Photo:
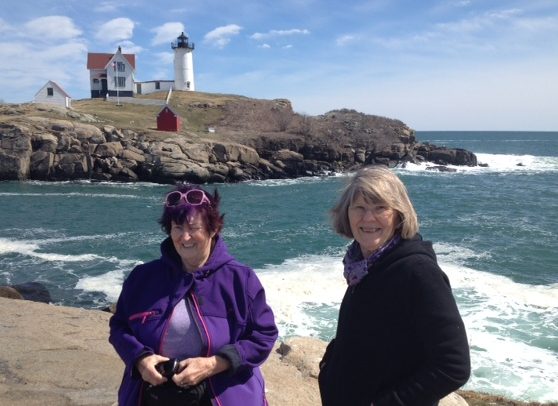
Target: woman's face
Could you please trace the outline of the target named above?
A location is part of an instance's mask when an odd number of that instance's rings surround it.
[[[187,272],[192,272],[204,265],[210,256],[212,243],[212,239],[216,233],[209,233],[202,216],[199,212],[197,212],[185,220],[183,224],[179,224],[171,221],[171,231],[170,235],[175,249],[181,258],[183,266]]]
[[[360,245],[364,258],[368,257],[390,239],[394,235],[399,217],[396,211],[384,205],[371,203],[365,200],[360,193],[358,196],[348,208],[348,216],[351,230],[355,239]]]

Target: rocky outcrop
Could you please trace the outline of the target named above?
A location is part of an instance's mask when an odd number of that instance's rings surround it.
[[[287,101],[261,101],[275,117],[273,123],[260,124],[261,131],[257,136],[235,137],[243,142],[206,139],[190,135],[139,130],[121,129],[107,124],[91,125],[91,116],[74,112],[63,119],[57,117],[21,116],[3,109],[4,118],[0,123],[0,180],[68,180],[85,179],[109,181],[173,183],[177,181],[186,181],[196,183],[235,182],[253,179],[286,178],[321,175],[355,169],[362,165],[379,164],[394,166],[403,163],[429,161],[441,166],[450,164],[477,166],[476,155],[462,149],[447,149],[417,142],[414,131],[399,121],[358,113],[353,110],[337,110],[318,117],[297,116]],[[246,120],[264,121],[262,113],[250,115],[236,103],[229,116],[237,120],[229,125],[239,127],[239,116]],[[270,128],[278,128],[283,132],[269,132]]]
[[[0,298],[0,318],[2,326],[0,337],[0,404],[15,406],[57,406],[64,405],[115,406],[118,388],[123,370],[123,364],[107,341],[109,313],[100,311],[49,305],[25,301]],[[313,338],[292,338],[277,344],[262,368],[266,381],[266,395],[271,406],[317,406],[321,405],[317,381],[317,365],[326,344]],[[440,406],[467,406],[466,402],[455,393],[441,400]]]

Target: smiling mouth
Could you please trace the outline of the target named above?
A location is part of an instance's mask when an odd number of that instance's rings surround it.
[[[360,230],[365,233],[375,233],[381,231],[381,229],[379,228],[365,228],[361,227]]]

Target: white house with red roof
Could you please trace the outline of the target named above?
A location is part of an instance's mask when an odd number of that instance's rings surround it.
[[[155,80],[140,82],[135,82],[135,73],[136,67],[135,54],[123,54],[120,46],[115,54],[105,53],[88,53],[87,62],[87,68],[90,72],[91,98],[97,98],[109,96],[114,97],[132,97],[136,94],[147,94],[155,92],[173,90],[195,91],[194,79],[193,58],[194,43],[190,42],[187,36],[182,32],[175,42],[171,42],[171,47],[174,51],[174,70],[175,76],[174,80]]]
[[[33,102],[38,103],[52,104],[68,108],[71,108],[71,96],[66,93],[60,85],[50,79],[39,91],[35,94]]]
[[[123,54],[119,46],[116,54],[104,53],[88,53],[87,62],[87,68],[90,72],[91,97],[96,98],[110,96],[133,97],[135,88],[134,79],[135,67],[135,54]]]

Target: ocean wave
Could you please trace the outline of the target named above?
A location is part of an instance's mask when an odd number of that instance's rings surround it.
[[[0,192],[0,196],[42,197],[56,197],[60,196],[67,197],[77,197],[100,198],[125,199],[140,199],[157,200],[153,198],[147,198],[143,196],[124,194],[96,193],[70,192],[56,192],[36,193],[18,192],[20,193],[12,192]]]
[[[311,176],[288,179],[272,179],[247,181],[243,183],[250,186],[261,187],[275,187],[305,184],[313,183],[317,183],[330,180],[331,178],[346,177],[349,175],[346,173],[339,173],[335,172],[330,174],[326,176]]]
[[[16,240],[12,240],[4,238],[0,238],[0,255],[4,255],[14,253],[26,256],[37,258],[43,261],[50,262],[80,262],[95,261],[104,259],[104,257],[94,254],[85,254],[69,255],[56,253],[38,252],[40,245],[35,242],[31,242]]]
[[[485,164],[489,166],[476,166],[472,167],[466,166],[447,165],[446,167],[456,171],[454,172],[442,172],[430,170],[437,165],[430,162],[426,162],[418,164],[409,163],[404,167],[398,167],[394,170],[399,173],[422,175],[426,173],[437,176],[442,175],[451,176],[455,174],[476,174],[499,173],[530,173],[553,172],[558,172],[558,157],[550,156],[517,155],[476,153],[479,164]]]
[[[38,239],[37,241],[40,245],[56,243],[65,242],[92,241],[105,240],[116,240],[133,235],[137,235],[137,232],[121,232],[123,233],[104,234],[86,235],[68,236],[64,236],[52,238]]]
[[[89,292],[96,292],[103,293],[109,302],[114,303],[116,302],[120,293],[123,282],[125,278],[126,271],[128,271],[132,268],[123,267],[97,276],[88,276],[80,278],[76,284],[75,288],[81,290]]]
[[[324,255],[305,255],[300,257],[289,259],[278,265],[269,265],[256,270],[261,281],[266,290],[267,299],[273,309],[279,328],[281,337],[293,335],[330,337],[334,330],[335,316],[346,286],[342,273],[341,258],[334,258]],[[312,310],[326,310],[327,316],[316,314]]]
[[[79,180],[57,181],[52,181],[30,180],[22,181],[20,182],[36,186],[70,185],[98,185],[106,187],[112,187],[122,189],[141,189],[145,187],[150,187],[161,188],[166,186],[158,183],[146,182],[122,182],[100,181],[95,181],[84,179]],[[170,186],[166,185],[167,189]]]

